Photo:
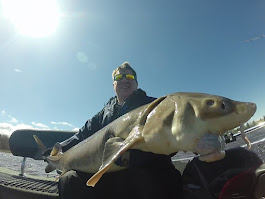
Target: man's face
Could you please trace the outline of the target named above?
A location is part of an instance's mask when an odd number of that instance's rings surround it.
[[[125,78],[127,77],[122,77],[124,78],[116,82],[115,79],[113,83],[114,89],[114,90],[118,98],[118,99],[122,100],[126,100],[133,92],[137,90],[138,84],[136,81],[137,80],[129,80]],[[114,75],[121,74],[133,74],[131,70],[126,69],[124,70],[120,70]]]

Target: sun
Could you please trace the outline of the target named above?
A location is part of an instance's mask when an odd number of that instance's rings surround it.
[[[3,15],[11,21],[15,26],[19,33],[26,36],[37,37],[45,37],[50,35],[55,32],[60,20],[61,14],[58,6],[55,0],[2,0]]]

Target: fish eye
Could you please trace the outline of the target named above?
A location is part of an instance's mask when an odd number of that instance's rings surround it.
[[[214,101],[212,100],[208,100],[207,103],[208,106],[210,106],[214,105]]]
[[[221,108],[224,110],[226,109],[226,105],[225,102],[222,102]]]

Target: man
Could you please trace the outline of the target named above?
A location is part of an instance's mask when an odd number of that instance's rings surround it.
[[[102,199],[107,198],[120,198],[124,199],[133,198],[157,199],[168,198],[180,198],[181,191],[180,174],[174,167],[169,156],[155,154],[138,150],[130,150],[114,163],[129,168],[121,171],[104,174],[101,179],[94,188],[86,186],[86,181],[94,174],[89,174],[77,171],[70,171],[61,176],[59,183],[59,192],[60,198],[66,199],[71,198],[97,198]],[[113,85],[116,96],[110,99],[103,109],[91,119],[86,122],[85,126],[81,128],[77,134],[61,143],[63,151],[67,150],[96,132],[120,116],[138,107],[151,102],[156,99],[146,95],[144,91],[138,88],[137,76],[135,71],[131,67],[127,61],[113,71]]]

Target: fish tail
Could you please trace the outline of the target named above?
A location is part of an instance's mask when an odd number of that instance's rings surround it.
[[[34,140],[35,140],[38,145],[38,146],[41,150],[43,153],[47,148],[39,138],[35,135],[33,135]]]

